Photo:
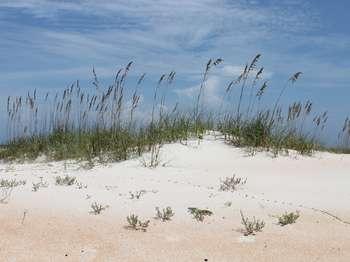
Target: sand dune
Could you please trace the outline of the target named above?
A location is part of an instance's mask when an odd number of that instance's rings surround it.
[[[161,165],[153,169],[143,167],[139,158],[113,164],[99,165],[89,170],[83,169],[80,164],[73,161],[69,162],[13,164],[0,164],[0,177],[26,181],[26,185],[14,188],[7,202],[0,205],[0,257],[2,261],[350,261],[350,156],[346,155],[316,152],[312,157],[304,157],[292,152],[288,155],[273,157],[269,152],[260,152],[252,157],[244,150],[227,145],[219,139],[209,136],[201,141],[190,141],[186,144],[176,143],[163,146],[160,156]],[[253,236],[243,236],[240,210],[247,216],[264,220],[266,224],[262,231]],[[127,224],[126,217],[133,213],[145,220],[151,220],[147,232],[135,231],[125,228]],[[222,179],[235,175],[248,180],[234,192],[224,192],[219,190]],[[282,227],[278,223],[276,216],[293,211],[300,211],[300,217],[296,223]],[[197,223],[188,212],[187,207],[209,208],[214,214]],[[175,213],[171,221],[165,223],[155,219],[155,207],[163,208],[170,205]],[[74,176],[81,183],[70,186],[55,186],[55,176]],[[90,213],[93,201],[108,207],[98,216]],[[40,188],[35,193],[32,189],[32,183],[37,183],[41,180],[49,186]],[[139,199],[131,199],[131,193],[145,190]]]

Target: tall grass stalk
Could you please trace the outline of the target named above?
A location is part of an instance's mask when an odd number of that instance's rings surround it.
[[[205,67],[198,92],[193,101],[194,107],[192,112],[180,108],[177,101],[174,106],[168,98],[171,93],[171,86],[175,79],[175,71],[161,75],[154,89],[150,118],[142,119],[136,115],[141,105],[140,97],[143,96],[141,87],[145,77],[143,73],[134,84],[128,78],[133,62],[129,63],[117,71],[112,84],[103,88],[98,78],[97,71],[93,68],[93,89],[81,88],[79,81],[74,81],[61,92],[53,93],[41,93],[36,90],[19,97],[9,96],[6,103],[7,117],[7,142],[0,147],[0,158],[9,160],[20,158],[34,159],[43,154],[54,160],[73,158],[89,160],[96,159],[100,161],[120,161],[149,152],[157,160],[161,146],[166,143],[202,136],[208,130],[220,131],[224,136],[226,141],[236,146],[241,146],[278,152],[288,149],[294,149],[303,154],[310,154],[315,150],[321,148],[318,141],[327,124],[328,112],[314,112],[311,100],[294,102],[290,105],[281,106],[282,97],[288,87],[293,84],[300,78],[301,72],[294,73],[281,90],[272,108],[261,108],[261,103],[266,98],[267,81],[263,79],[263,67],[256,69],[261,56],[259,53],[244,69],[237,79],[230,82],[223,91],[223,98],[217,112],[205,110],[209,108],[205,103],[204,97],[207,81],[212,70],[224,61],[220,58],[209,60]],[[350,122],[347,117],[338,138],[345,152],[349,147],[350,139]],[[235,85],[240,85],[238,103],[234,94]],[[251,80],[250,93],[244,92]],[[242,100],[248,100],[245,109]],[[247,114],[242,114],[244,109]]]

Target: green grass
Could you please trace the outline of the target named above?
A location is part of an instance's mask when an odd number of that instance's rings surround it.
[[[268,121],[258,117],[250,120],[242,121],[239,123],[231,122],[227,122],[221,125],[219,130],[224,134],[227,142],[236,146],[243,147],[252,147],[257,149],[270,150],[279,152],[286,149],[295,150],[304,155],[311,155],[313,151],[319,148],[319,146],[313,139],[294,130],[286,128],[285,125],[281,124],[270,125]]]
[[[339,146],[334,149],[320,146],[318,140],[327,123],[327,112],[313,112],[312,102],[308,100],[304,103],[300,101],[289,105],[281,105],[282,98],[290,88],[295,88],[302,74],[298,72],[292,75],[281,89],[272,108],[262,109],[261,104],[270,88],[267,81],[263,80],[263,67],[258,67],[261,57],[258,53],[242,71],[238,78],[233,79],[223,91],[222,101],[217,110],[209,110],[203,98],[206,91],[206,83],[212,72],[224,62],[221,58],[209,60],[205,67],[198,95],[193,97],[193,110],[184,110],[166,99],[175,77],[175,72],[162,75],[154,89],[151,117],[145,121],[135,116],[140,106],[140,87],[144,79],[144,73],[135,84],[126,85],[126,79],[132,67],[132,61],[118,72],[113,83],[106,88],[99,86],[98,77],[94,71],[94,89],[87,91],[81,88],[78,81],[60,93],[52,94],[48,93],[42,98],[36,91],[20,97],[9,97],[7,105],[8,125],[8,138],[6,143],[0,146],[0,159],[9,160],[33,160],[44,154],[49,160],[80,159],[90,161],[122,161],[133,157],[140,156],[144,153],[157,151],[163,144],[195,138],[202,138],[207,130],[221,131],[227,142],[235,146],[251,148],[255,150],[267,150],[276,153],[295,150],[304,155],[310,155],[316,150],[326,150],[342,153],[350,153],[350,121],[347,117],[338,136]]]
[[[278,224],[282,225],[280,226],[284,226],[286,225],[295,223],[298,218],[300,217],[300,213],[298,211],[294,213],[294,212],[287,213],[287,212],[278,217]]]
[[[245,236],[254,235],[255,235],[256,232],[261,232],[262,230],[265,226],[265,222],[262,220],[256,219],[254,216],[253,219],[250,219],[244,215],[242,211],[240,211],[241,218],[241,222],[244,227],[244,231],[243,232]]]
[[[194,207],[190,207],[189,206],[188,211],[193,217],[193,218],[199,222],[203,222],[206,216],[210,216],[213,215],[213,212],[207,209],[201,209]]]
[[[55,131],[47,135],[35,136],[14,140],[3,146],[0,155],[1,159],[13,160],[22,158],[34,160],[42,154],[46,155],[51,160],[78,159],[87,160],[95,158],[107,159],[107,161],[120,161],[125,160],[133,156],[139,156],[143,153],[150,150],[153,145],[160,144],[187,139],[195,134],[195,129],[184,119],[179,119],[172,122],[164,121],[161,123],[134,131],[126,129],[116,129],[100,130],[98,129],[86,131]]]

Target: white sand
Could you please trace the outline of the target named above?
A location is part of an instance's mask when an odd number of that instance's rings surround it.
[[[185,145],[178,143],[163,146],[161,154],[161,166],[151,170],[142,166],[140,158],[114,164],[101,165],[89,170],[81,169],[77,163],[69,162],[22,164],[0,164],[0,178],[13,178],[27,181],[26,185],[15,188],[7,204],[0,204],[0,260],[5,261],[206,261],[282,261],[350,261],[350,223],[350,189],[350,155],[318,153],[311,157],[303,157],[294,153],[276,158],[265,152],[250,156],[243,150],[226,145],[220,140],[208,136],[202,142],[192,141]],[[241,231],[240,209],[248,216],[263,219],[267,226],[254,236],[244,237]],[[247,183],[234,192],[219,192],[220,180],[233,174],[247,179]],[[152,221],[146,233],[126,229],[126,216],[132,213]],[[301,215],[295,224],[281,227],[274,216],[298,209]],[[213,216],[206,218],[203,223],[197,222],[187,212],[188,207],[206,208],[214,212]],[[154,218],[156,206],[163,208],[170,205],[176,214],[171,221],[164,223]],[[85,187],[80,189],[75,185],[67,187],[55,185],[55,176],[67,175],[77,178]],[[96,202],[110,206],[99,215],[89,214],[91,203]],[[36,192],[32,192],[32,183],[40,182],[40,177],[49,184],[47,188],[41,188]],[[129,191],[134,191],[146,190],[140,199],[130,199]]]

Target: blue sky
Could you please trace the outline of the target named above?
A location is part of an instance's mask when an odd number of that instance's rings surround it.
[[[157,80],[161,74],[175,70],[177,74],[177,82],[172,95],[175,100],[191,95],[191,90],[197,85],[203,66],[209,58],[223,57],[224,63],[209,79],[208,103],[216,104],[220,93],[231,78],[238,74],[240,68],[257,53],[263,54],[261,62],[266,69],[270,85],[269,96],[274,99],[285,80],[296,71],[305,72],[297,87],[286,94],[285,101],[290,101],[311,99],[319,111],[329,110],[330,119],[329,134],[334,134],[350,111],[350,32],[347,19],[350,1],[346,0],[329,1],[325,0],[160,0],[99,0],[52,1],[46,0],[0,0],[0,28],[1,32],[0,51],[1,62],[0,69],[1,113],[5,105],[5,98],[9,95],[20,95],[35,88],[45,91],[62,89],[78,78],[87,86],[91,86],[91,69],[93,65],[101,79],[107,84],[119,66],[123,65],[132,60],[135,64],[133,74],[137,75],[146,72],[149,79]],[[144,88],[152,88],[150,84]]]

